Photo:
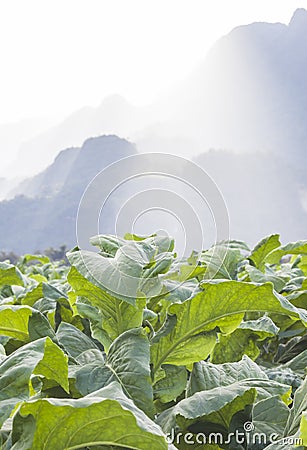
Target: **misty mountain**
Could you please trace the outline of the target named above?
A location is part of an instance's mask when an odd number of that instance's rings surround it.
[[[223,194],[229,211],[231,238],[245,239],[251,245],[267,234],[281,232],[283,241],[292,241],[305,238],[307,219],[307,184],[304,170],[306,166],[307,127],[307,11],[299,9],[295,13],[289,25],[258,23],[238,27],[217,42],[198,69],[177,89],[149,108],[135,108],[119,96],[108,97],[98,108],[84,108],[56,126],[28,141],[22,146],[16,164],[17,170],[42,171],[10,190],[8,201],[0,202],[0,250],[13,250],[19,253],[44,249],[49,246],[74,245],[76,241],[75,225],[78,206],[85,187],[101,169],[123,157],[149,151],[189,156],[209,173]],[[103,232],[113,232],[117,208],[133,193],[127,188],[124,192],[117,193],[104,216]],[[185,199],[192,204],[192,197],[176,189]],[[0,179],[0,188],[8,190],[6,181]],[[108,136],[88,138],[102,133],[113,133]],[[141,183],[137,187],[142,190],[146,185]],[[144,235],[148,224],[144,223]],[[125,179],[124,170],[120,177]],[[148,183],[149,188],[157,185]]]
[[[168,104],[168,136],[192,136],[204,150],[211,148],[222,148],[241,152],[254,151],[282,153],[286,157],[300,161],[304,160],[307,142],[307,86],[305,81],[307,73],[307,10],[298,9],[287,27],[283,24],[255,23],[236,28],[216,43],[200,66],[178,90],[169,95],[164,104],[164,110]],[[165,134],[165,126],[160,133]]]
[[[118,95],[107,97],[98,108],[86,107],[74,113],[64,121],[24,143],[21,147],[12,170],[18,173],[32,173],[40,171],[50,163],[61,149],[80,145],[87,137],[113,133],[119,136],[136,142],[140,152],[157,151],[174,153],[190,157],[214,147],[243,152],[253,151],[281,153],[290,160],[294,158],[299,164],[304,160],[307,141],[307,86],[305,82],[307,71],[307,10],[297,9],[288,25],[277,23],[255,23],[238,27],[216,42],[199,67],[177,88],[147,108],[135,107]]]
[[[305,238],[307,221],[307,210],[304,206],[303,198],[300,194],[303,186],[303,173],[299,176],[299,172],[295,167],[290,165],[286,159],[274,154],[251,153],[241,154],[228,151],[221,151],[211,150],[198,156],[195,160],[213,179],[223,196],[229,212],[231,238],[244,240],[253,245],[264,236],[278,232],[284,242],[299,240]]]
[[[148,121],[146,108],[138,108],[131,105],[122,97],[118,95],[113,95],[104,99],[102,103],[96,108],[92,107],[85,107],[75,112],[63,121],[49,129],[28,140],[21,145],[15,161],[11,168],[14,173],[31,174],[39,172],[52,162],[55,156],[64,148],[79,146],[90,136],[96,136],[115,133],[119,136],[128,138],[132,132],[144,127]]]
[[[126,157],[138,154],[135,146],[123,139],[112,135],[87,139],[81,148],[72,148],[62,151],[48,168],[39,174],[22,182],[15,191],[16,195],[12,200],[0,202],[0,250],[14,251],[20,253],[43,250],[50,246],[57,247],[64,244],[71,248],[77,242],[76,229],[76,218],[81,199],[88,185],[98,173],[111,164]],[[200,154],[195,160],[212,178],[223,195],[229,214],[231,238],[245,239],[251,246],[265,235],[279,231],[284,241],[292,241],[304,238],[307,220],[307,215],[300,194],[304,177],[299,177],[297,169],[281,157],[273,154],[254,153],[238,154],[228,151],[211,150]],[[210,212],[195,194],[194,190],[184,182],[189,174],[188,162],[183,160],[180,180],[175,180],[170,177],[136,177],[130,186],[127,182],[126,162],[115,176],[120,182],[107,203],[100,218],[99,228],[93,228],[90,218],[101,210],[103,199],[102,190],[114,186],[108,172],[104,172],[90,200],[87,205],[84,228],[86,243],[90,236],[98,232],[115,233],[119,211],[129,204],[134,218],[139,211],[145,211],[157,205],[161,208],[164,206],[172,212],[177,213],[189,233],[190,245],[199,248],[199,241],[193,236],[195,223],[190,216],[196,211],[196,217],[205,231],[206,246],[213,243],[210,225]],[[166,218],[162,210],[142,221],[137,231],[141,234],[148,234],[164,228],[171,234],[177,235],[177,222],[170,217]],[[122,219],[120,233],[131,232],[128,212],[127,219]],[[163,165],[163,172],[171,174],[173,161]]]
[[[81,148],[68,149],[61,152],[51,166],[40,174],[25,181],[16,189],[16,193],[25,191],[27,195],[17,195],[13,199],[0,202],[0,249],[20,253],[43,250],[50,246],[57,247],[63,244],[72,247],[76,242],[75,222],[79,203],[82,195],[87,185],[97,173],[113,162],[136,153],[135,146],[127,141],[111,135],[86,140]],[[114,216],[110,215],[110,222],[114,222]]]

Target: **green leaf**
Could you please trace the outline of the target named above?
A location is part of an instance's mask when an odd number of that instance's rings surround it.
[[[283,256],[288,255],[306,255],[307,253],[307,241],[299,241],[297,242],[288,244],[275,249],[267,255],[267,262],[271,264],[279,264],[280,261]]]
[[[107,350],[112,341],[127,330],[141,326],[143,318],[143,309],[145,306],[145,299],[135,299],[135,305],[132,305],[121,299],[116,298],[94,285],[86,279],[74,268],[69,271],[68,280],[75,292],[80,297],[84,297],[89,301],[92,306],[96,307],[101,314],[102,318],[101,328],[106,332],[109,338],[105,337],[102,343]],[[82,299],[79,300],[80,308],[78,305],[78,301],[76,305],[81,314],[87,311],[82,306]]]
[[[236,383],[246,387],[255,388],[257,391],[257,402],[272,396],[277,396],[287,404],[291,401],[291,386],[270,380],[264,371],[259,368],[260,367],[245,355],[241,361],[232,363],[216,364],[205,362],[196,363],[193,368],[187,390],[187,395],[191,396],[197,392],[214,389],[223,386],[227,386]]]
[[[55,344],[47,337],[25,345],[13,353],[0,363],[0,426],[9,416],[16,404],[23,400],[26,400],[29,396],[29,381],[31,376],[34,372],[58,383],[68,392],[68,369],[67,358],[59,347]]]
[[[296,392],[294,396],[293,404],[286,427],[284,432],[284,436],[292,435],[296,433],[299,427],[301,418],[303,412],[307,410],[307,377],[306,377],[300,388]]]
[[[301,421],[300,426],[300,440],[301,438],[303,443],[307,443],[307,411],[303,412]]]
[[[195,297],[180,304],[172,304],[168,310],[168,315],[175,315],[177,319],[176,325],[168,335],[161,338],[159,342],[152,345],[152,360],[155,373],[162,364],[188,365],[206,358],[212,351],[216,343],[216,327],[223,333],[229,333],[235,330],[240,324],[246,312],[266,312],[287,315],[295,319],[301,319],[307,322],[307,313],[294,307],[283,297],[273,292],[272,284],[257,285],[234,281],[226,281],[215,284],[207,283],[203,285],[204,291],[199,293]]]
[[[10,305],[5,306],[0,306],[0,334],[3,335],[12,337],[21,341],[26,342],[29,340],[28,326],[29,320],[33,312],[32,308],[26,306]]]
[[[288,278],[277,275],[272,269],[268,268],[266,269],[265,273],[252,266],[247,265],[245,268],[249,276],[249,278],[252,282],[259,283],[263,283],[270,282],[273,284],[274,288],[277,292],[281,292],[285,286],[288,280]]]
[[[268,379],[264,371],[254,362],[245,355],[242,360],[238,362],[219,364],[214,364],[202,361],[194,364],[192,372],[189,381],[187,391],[187,395],[190,396],[199,391],[212,389],[221,386],[226,386],[249,378],[258,379]]]
[[[220,425],[224,427],[227,432],[232,418],[238,411],[242,411],[247,405],[253,404],[256,396],[256,390],[248,386],[243,386],[238,382],[233,384],[195,393],[194,395],[179,402],[172,408],[162,413],[159,417],[158,422],[162,427],[165,432],[169,432],[177,422],[180,427],[185,430],[189,428],[191,429],[191,425],[198,423],[204,425],[208,423]]]
[[[259,348],[257,344],[258,342],[277,335],[279,330],[279,329],[269,317],[265,316],[259,319],[242,322],[238,328],[233,333],[219,336],[219,341],[214,348],[211,357],[211,361],[215,363],[239,361],[245,354],[254,360],[259,356],[260,352]]]
[[[153,416],[154,411],[153,402],[153,391],[151,383],[149,360],[150,356],[148,339],[143,329],[139,328],[125,332],[114,341],[111,345],[104,365],[100,363],[85,366],[76,372],[76,387],[83,396],[103,387],[115,380],[119,382],[125,394],[134,401],[136,405],[150,416]]]
[[[255,437],[253,442],[257,442],[256,434],[261,435],[262,433],[267,437],[265,442],[270,443],[270,438],[274,433],[274,440],[281,439],[288,419],[289,413],[289,408],[277,397],[271,397],[260,401],[254,405],[252,415],[252,421],[254,428],[250,435],[251,441],[255,435]]]
[[[116,447],[134,450],[167,450],[167,443],[159,427],[153,422],[128,399],[123,394],[116,382],[111,385],[81,399],[74,400],[66,399],[42,399],[23,404],[14,418],[13,429],[13,450],[73,450],[96,446],[105,446],[109,448]]]
[[[2,262],[0,262],[0,286],[9,285],[25,286],[24,285],[24,280],[23,276],[17,267],[13,266],[13,265]]]
[[[63,322],[61,322],[56,334],[57,340],[63,347],[67,353],[72,357],[76,359],[83,353],[89,350],[98,350],[97,346],[92,339],[87,336],[73,325]]]
[[[228,247],[227,244],[217,244],[207,251],[202,253],[200,257],[200,260],[207,268],[205,275],[206,279],[218,278],[225,279],[235,279],[237,274],[238,265],[244,258],[242,255],[240,250],[236,248]]]
[[[161,370],[161,378],[155,383],[154,388],[154,393],[155,399],[159,399],[162,403],[166,403],[170,402],[178,397],[185,390],[187,381],[187,371],[185,367],[180,366],[164,365]]]
[[[253,262],[254,266],[262,272],[265,266],[265,264],[267,255],[270,253],[281,245],[278,234],[274,234],[264,238],[257,244],[249,256],[249,260]]]
[[[22,264],[28,264],[29,262],[33,262],[37,263],[38,262],[42,264],[45,264],[50,262],[50,258],[44,255],[34,254],[25,254],[22,258]]]
[[[134,306],[136,305],[136,300],[141,276],[143,268],[149,261],[145,254],[137,249],[135,244],[134,246],[126,245],[120,247],[113,258],[109,257],[104,257],[95,253],[87,251],[74,251],[67,254],[68,259],[72,266],[76,268],[78,272],[92,284],[113,297],[123,300]]]
[[[91,237],[90,240],[91,245],[98,247],[101,251],[109,255],[114,257],[118,249],[124,245],[125,245],[125,240],[112,235],[96,235],[98,236]]]

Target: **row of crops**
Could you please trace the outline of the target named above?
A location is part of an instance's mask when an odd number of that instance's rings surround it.
[[[140,237],[126,234],[125,239],[109,236],[96,236],[90,241],[99,251],[87,251],[76,248],[67,254],[69,264],[52,263],[46,256],[26,255],[15,266],[7,262],[0,263],[0,448],[4,450],[125,449],[141,450],[210,449],[282,450],[307,448],[307,384],[306,377],[307,355],[307,241],[281,245],[278,234],[264,238],[252,251],[241,241],[224,241],[201,253],[193,252],[189,258],[179,258],[175,252],[173,239],[163,236]]]

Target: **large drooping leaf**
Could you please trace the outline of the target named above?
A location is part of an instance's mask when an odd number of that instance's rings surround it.
[[[239,383],[233,383],[233,384],[195,393],[194,395],[181,401],[171,408],[162,413],[158,418],[158,422],[162,427],[165,432],[170,432],[175,426],[177,422],[182,430],[192,429],[192,425],[199,424],[198,429],[200,431],[206,429],[206,424],[213,424],[223,426],[227,432],[232,418],[238,412],[243,410],[248,405],[252,405],[256,397],[256,390],[248,386],[243,386]]]
[[[151,259],[146,257],[143,253],[139,253],[135,246],[126,245],[119,248],[114,257],[105,257],[93,252],[77,250],[67,254],[68,259],[72,266],[74,266],[80,274],[95,286],[112,296],[125,301],[135,306],[139,288],[140,281],[142,274],[143,268]]]
[[[264,379],[268,380],[268,378],[263,370],[254,362],[246,356],[244,356],[241,361],[237,362],[220,364],[213,364],[209,362],[202,361],[194,364],[187,388],[187,394],[190,396],[197,392],[204,390],[209,390],[221,386],[226,386],[242,380],[253,378],[254,379]]]
[[[0,334],[2,335],[9,336],[24,342],[28,342],[29,338],[28,325],[29,319],[33,312],[32,308],[26,306],[12,305],[5,306],[0,306]]]
[[[143,329],[139,328],[127,331],[118,337],[111,345],[104,365],[100,361],[82,367],[76,373],[76,386],[82,395],[86,395],[107,385],[113,381],[119,382],[125,394],[133,400],[138,407],[144,411],[150,416],[154,414],[153,399],[153,391],[151,381],[149,361],[150,357],[149,342],[147,337]]]
[[[288,245],[281,246],[275,249],[268,254],[266,258],[267,262],[271,264],[278,264],[283,256],[288,255],[306,255],[307,253],[307,241],[297,241],[297,242],[286,244]]]
[[[269,317],[264,316],[256,320],[243,321],[237,329],[232,333],[225,335],[219,335],[219,341],[214,348],[211,357],[211,361],[215,363],[230,362],[238,361],[245,355],[249,356],[250,358],[254,360],[259,356],[260,352],[257,343],[266,339],[271,338],[277,335],[279,329]]]
[[[26,400],[29,396],[29,382],[30,378],[33,373],[43,376],[50,380],[54,380],[68,392],[68,370],[67,357],[60,348],[47,337],[25,345],[3,360],[0,364],[0,426],[7,419],[15,405],[21,401]]]
[[[300,439],[301,439],[303,443],[307,443],[307,411],[305,411],[304,413],[303,411],[300,427]]]
[[[251,442],[259,443],[259,436],[262,436],[262,442],[269,444],[272,436],[274,436],[274,440],[282,439],[289,414],[289,408],[277,396],[268,398],[260,401],[254,405],[252,412],[252,419],[253,429],[250,435]],[[263,437],[265,435],[265,440]]]
[[[48,320],[38,311],[27,306],[13,305],[7,305],[3,306],[0,306],[0,335],[11,337],[19,341],[26,342],[48,336],[53,339],[54,335],[54,332]]]
[[[306,377],[300,388],[296,392],[294,398],[293,404],[286,427],[284,432],[284,436],[290,436],[296,433],[299,427],[301,419],[302,413],[307,410],[307,377]]]
[[[270,380],[264,371],[248,357],[244,356],[241,361],[232,363],[214,364],[203,361],[194,365],[187,388],[187,395],[190,396],[198,392],[217,388],[221,386],[227,386],[237,382],[242,386],[255,388],[257,392],[257,401],[263,400],[272,396],[277,396],[287,404],[291,401],[291,385],[285,384]]]
[[[217,278],[226,279],[235,279],[237,274],[238,265],[244,258],[241,253],[240,249],[229,247],[226,242],[225,244],[221,243],[214,246],[210,249],[204,252],[200,256],[200,260],[202,264],[206,266],[206,270],[205,277],[207,279]]]
[[[75,400],[65,399],[42,399],[22,404],[14,419],[13,428],[13,450],[74,450],[101,446],[107,448],[120,448],[136,450],[167,450],[168,445],[159,427],[153,422],[128,399],[123,394],[118,384],[114,382],[109,386],[83,398]]]
[[[11,285],[24,286],[25,282],[24,283],[24,278],[22,274],[17,267],[14,266],[10,264],[4,262],[0,262],[0,287],[6,285]]]
[[[65,350],[67,354],[76,359],[83,353],[90,350],[98,350],[98,348],[94,341],[74,326],[68,323],[62,322],[59,327],[57,331],[56,335],[58,342],[62,345]]]
[[[270,282],[273,284],[274,288],[277,292],[281,292],[286,285],[286,284],[289,279],[287,276],[282,276],[271,269],[270,267],[266,268],[265,272],[261,271],[255,267],[248,265],[246,265],[245,269],[249,276],[250,281],[257,283],[263,283]]]
[[[143,317],[143,309],[145,306],[145,298],[135,299],[134,305],[131,304],[121,299],[112,296],[103,290],[93,284],[85,278],[73,267],[70,271],[68,277],[69,282],[78,296],[86,298],[91,305],[98,309],[102,317],[101,329],[108,335],[104,335],[102,344],[107,348],[108,348],[111,342],[128,329],[139,327],[142,323]],[[80,308],[77,301],[76,306],[81,314],[87,311],[82,306],[82,298],[80,298]],[[87,318],[91,320],[91,316]]]
[[[125,240],[116,236],[110,235],[98,235],[90,238],[90,243],[94,246],[98,247],[104,254],[114,257],[118,249],[124,245],[126,244]]]
[[[301,319],[307,322],[307,313],[296,308],[281,296],[274,293],[271,284],[257,285],[233,281],[226,281],[215,284],[207,283],[203,285],[204,291],[198,294],[193,298],[186,301],[181,304],[172,304],[168,310],[168,315],[176,315],[176,324],[170,333],[160,339],[158,343],[152,344],[152,360],[155,373],[162,364],[188,365],[207,358],[216,344],[216,331],[218,330],[224,333],[229,333],[238,328],[246,312],[266,312],[291,316],[294,320]]]
[[[161,378],[155,383],[154,388],[154,395],[155,399],[159,399],[162,403],[166,403],[170,402],[178,397],[186,388],[187,380],[188,373],[185,367],[180,366],[164,365],[161,370]]]
[[[295,357],[284,364],[284,367],[289,368],[295,372],[303,376],[306,374],[307,370],[307,349],[300,353]]]
[[[253,263],[255,267],[261,271],[264,269],[267,255],[280,246],[279,234],[275,234],[264,238],[257,244],[253,250],[248,258]]]
[[[44,298],[49,300],[55,302],[60,299],[66,298],[66,295],[58,289],[50,284],[45,282],[40,282],[39,284],[25,292],[25,294],[21,296],[21,302],[23,305],[27,305],[32,307],[37,301]]]

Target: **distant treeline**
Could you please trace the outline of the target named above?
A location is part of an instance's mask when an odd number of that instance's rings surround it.
[[[48,248],[42,252],[40,251],[36,251],[35,254],[39,255],[43,254],[45,255],[53,261],[66,261],[66,253],[68,249],[66,245],[62,245],[57,249],[50,247]],[[9,260],[12,264],[16,265],[21,256],[12,251],[8,252],[2,251],[0,251],[0,262],[1,262]]]

